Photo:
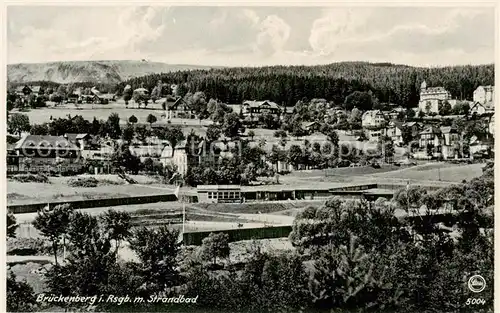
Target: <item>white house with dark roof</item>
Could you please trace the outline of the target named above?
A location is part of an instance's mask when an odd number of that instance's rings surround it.
[[[313,122],[303,122],[301,123],[301,127],[306,131],[313,133],[319,131],[321,126],[321,124],[316,121],[311,121]]]
[[[362,118],[362,127],[365,128],[377,128],[385,126],[386,120],[386,118],[382,111],[378,110],[370,110],[363,113]]]
[[[174,97],[169,95],[165,98],[160,99],[159,101],[165,109],[165,119],[169,120],[173,118],[187,118],[192,119],[196,118],[196,116],[188,105],[182,97]]]
[[[434,126],[431,125],[426,127],[421,131],[419,135],[420,135],[419,144],[420,148],[424,149],[429,145],[431,145],[435,147],[440,147],[442,142],[441,131],[438,127]]]
[[[169,145],[165,147],[161,153],[160,162],[165,166],[171,164],[176,166],[177,172],[183,175],[186,175],[188,168],[188,156],[185,148],[185,144],[184,142],[177,145],[174,149]]]
[[[439,128],[443,137],[442,140],[442,145],[445,146],[453,146],[457,144],[459,144],[460,139],[460,135],[457,129],[453,127],[449,126],[443,126]]]
[[[279,105],[274,102],[266,100],[264,101],[252,101],[246,100],[248,101],[244,101],[242,106],[243,108],[243,114],[246,115],[254,115],[269,114],[278,115],[280,114],[282,109]]]
[[[386,128],[386,135],[392,139],[395,145],[399,145],[399,146],[403,144],[402,132],[403,132],[404,127],[402,122],[394,121],[390,121]]]
[[[87,133],[66,133],[64,136],[67,140],[76,145],[82,150],[86,149],[87,144],[91,139],[91,135]]]
[[[161,152],[160,158],[160,162],[165,166],[170,164],[175,165],[179,174],[186,175],[189,167],[197,165],[200,163],[200,156],[202,147],[200,146],[205,142],[202,141],[193,147],[186,146],[189,144],[185,141],[179,142],[173,149],[170,144],[165,146]]]
[[[494,102],[492,101],[488,101],[490,102],[483,102],[485,103],[479,102],[475,102],[471,107],[469,111],[469,115],[478,114],[476,115],[481,115],[491,113],[495,112],[494,111]]]
[[[386,129],[385,127],[387,123],[386,117],[381,110],[370,110],[362,114],[361,120],[361,124],[363,129],[366,136],[369,141],[378,141],[380,137],[385,136],[386,134]]]
[[[419,145],[421,149],[425,151],[430,144],[433,148],[433,156],[437,157],[441,156],[445,159],[449,159],[457,157],[457,149],[460,144],[460,136],[459,132],[455,128],[448,126],[438,127],[431,125],[424,128],[420,135]]]
[[[23,85],[25,86],[20,86],[15,89],[16,94],[20,96],[24,96],[33,94],[36,96],[38,96],[40,92],[41,88],[41,86],[33,86]]]

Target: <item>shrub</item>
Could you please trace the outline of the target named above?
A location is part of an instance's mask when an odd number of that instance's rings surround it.
[[[7,255],[49,255],[51,252],[51,244],[46,240],[39,238],[9,238],[7,241]]]
[[[229,236],[224,233],[211,233],[208,237],[203,239],[201,250],[201,254],[203,259],[207,261],[213,261],[213,265],[217,265],[217,258],[222,258],[220,259],[228,258],[230,253],[229,242]]]
[[[98,181],[99,185],[122,185],[125,183],[122,181],[118,181],[106,179],[102,179]]]
[[[15,274],[11,271],[10,271],[7,278],[7,294],[6,298],[7,310],[9,312],[24,312],[33,311],[36,307],[36,300],[34,292],[32,287],[25,281],[19,282],[16,278]]]
[[[21,182],[29,182],[46,183],[50,183],[48,177],[42,174],[18,174],[12,176],[12,179]]]
[[[73,187],[95,187],[90,185],[97,183],[97,186],[114,185],[123,185],[124,183],[123,181],[107,179],[97,179],[93,177],[80,177],[78,178],[70,179],[68,182],[69,185]],[[76,185],[72,186],[72,184]]]
[[[72,187],[97,187],[98,183],[98,180],[93,177],[88,177],[90,178],[79,178],[71,179],[68,181],[68,185]]]

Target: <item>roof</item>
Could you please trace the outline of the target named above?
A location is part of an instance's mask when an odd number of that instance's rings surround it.
[[[81,150],[77,146],[62,136],[38,135],[27,135],[17,142],[15,148],[16,150],[28,148],[42,148],[58,150]]]
[[[308,128],[315,124],[319,124],[318,122],[314,121],[312,122],[302,122],[302,127],[304,128]]]
[[[426,126],[423,131],[420,132],[420,134],[441,134],[441,130],[435,126]]]
[[[89,134],[85,133],[67,133],[63,136],[66,138],[71,142],[75,141],[76,140],[83,139],[89,136]]]
[[[488,101],[484,103],[476,102],[475,102],[471,108],[471,111],[478,106],[481,106],[485,108],[485,110],[494,110],[494,105],[493,101]]]
[[[110,94],[109,93],[105,94],[94,94],[98,97],[104,99],[112,99],[116,96],[114,94]]]
[[[235,190],[233,189],[241,190],[241,186],[239,185],[198,185],[197,188],[198,192],[200,190]]]
[[[138,88],[133,91],[136,92],[136,91],[139,92],[145,93],[149,93],[149,91],[145,88],[141,88],[143,87],[139,88]]]
[[[279,105],[274,102],[266,100],[264,101],[248,101],[248,100],[243,102],[244,105],[247,105],[253,108],[261,107],[261,106],[265,105],[270,107],[271,108],[279,109]]]
[[[171,156],[172,146],[169,144],[163,148],[161,153],[162,157],[166,157],[170,158]],[[177,143],[174,150],[177,151],[184,151],[186,148],[186,141],[182,141],[182,142]]]
[[[32,92],[39,93],[41,88],[41,86],[34,86],[22,85],[24,86],[19,86],[15,88],[15,91],[21,93],[23,93],[25,88],[28,88]]]
[[[443,133],[449,133],[453,131],[455,132],[458,131],[454,128],[450,126],[442,126],[441,128],[440,126],[440,131]]]
[[[174,98],[175,99],[169,98],[171,99],[166,98],[167,107],[170,109],[177,109],[179,104],[182,103],[184,103],[184,101],[182,97],[177,97],[176,99]]]
[[[448,93],[448,91],[443,87],[429,87],[427,88],[422,90],[421,93]]]
[[[415,125],[419,126],[418,125],[417,122],[406,122],[402,124],[404,125],[403,126],[407,127],[411,127]]]
[[[486,90],[484,91],[492,91],[493,93],[494,89],[494,86],[490,85],[486,85],[488,86],[478,86],[476,89],[476,90],[482,87],[484,89]]]
[[[198,147],[202,147],[208,149],[217,148],[221,150],[221,152],[224,152],[231,151],[231,149],[239,148],[236,142],[232,141],[223,142],[225,141],[220,139],[210,144],[212,145],[204,147],[205,143],[205,140],[203,140],[199,143]]]
[[[362,118],[363,119],[369,118],[373,118],[377,115],[383,115],[383,113],[379,110],[370,110],[363,113]]]
[[[399,129],[403,129],[404,125],[404,123],[402,122],[396,121],[392,121],[389,123],[389,127],[395,127]]]
[[[95,95],[100,95],[100,91],[98,90],[94,87],[91,88],[91,93]]]
[[[400,112],[406,112],[406,109],[400,106],[396,107],[391,110],[399,113]]]

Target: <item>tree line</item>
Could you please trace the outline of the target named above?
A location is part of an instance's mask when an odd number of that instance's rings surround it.
[[[412,67],[400,65],[357,62],[346,62],[326,65],[310,66],[276,66],[252,68],[232,68],[184,71],[148,75],[131,79],[119,84],[116,89],[121,92],[128,83],[133,88],[143,87],[152,90],[158,81],[180,85],[185,92],[203,90],[207,96],[228,103],[241,103],[245,100],[272,100],[281,105],[292,106],[300,99],[324,98],[337,104],[343,104],[346,97],[355,91],[371,91],[380,102],[397,104],[407,107],[415,107],[418,103],[421,82],[425,80],[428,86],[442,86],[450,92],[453,98],[471,100],[474,90],[480,85],[494,85],[494,68],[492,64],[474,66],[470,65],[435,68]]]

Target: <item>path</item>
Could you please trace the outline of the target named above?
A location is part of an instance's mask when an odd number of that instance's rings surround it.
[[[28,256],[20,255],[7,255],[7,263],[27,263],[31,262],[36,263],[53,263],[54,261],[54,257],[52,256],[48,256],[42,255],[43,256],[36,255],[38,256],[34,256],[26,255]]]

